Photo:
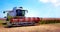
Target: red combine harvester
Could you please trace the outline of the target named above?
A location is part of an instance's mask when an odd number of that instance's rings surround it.
[[[9,11],[5,11],[2,13],[8,12],[7,15],[6,19],[6,23],[7,27],[16,26],[25,26],[30,25],[34,25],[40,21],[40,18],[38,17],[25,17],[25,11],[28,12],[27,10],[23,10],[23,7],[17,7],[19,8],[15,7],[14,6],[13,10]]]

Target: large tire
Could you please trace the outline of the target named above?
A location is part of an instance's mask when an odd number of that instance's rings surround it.
[[[12,24],[8,21],[7,20],[5,28],[11,28],[12,26]]]

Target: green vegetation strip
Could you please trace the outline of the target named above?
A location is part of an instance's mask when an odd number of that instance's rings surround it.
[[[1,25],[6,22],[4,20],[0,20],[0,25]]]
[[[43,24],[49,24],[56,23],[60,23],[60,20],[42,20],[38,23]]]

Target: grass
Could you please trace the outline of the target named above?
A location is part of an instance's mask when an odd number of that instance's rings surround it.
[[[3,23],[5,21],[1,20],[0,19],[0,23]]]
[[[2,24],[6,21],[3,20],[0,20],[0,25],[4,25]]]
[[[2,25],[3,21],[4,20],[0,20],[0,25]]]

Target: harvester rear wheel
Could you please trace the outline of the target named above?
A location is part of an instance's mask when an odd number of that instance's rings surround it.
[[[7,28],[11,28],[12,26],[12,24],[8,21],[7,21],[5,26],[3,27]]]

